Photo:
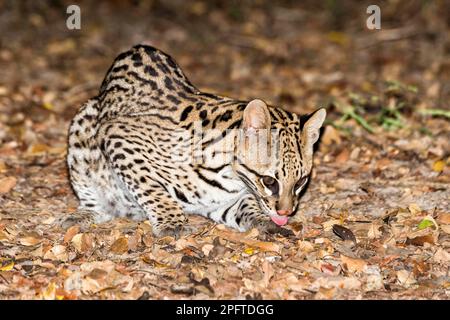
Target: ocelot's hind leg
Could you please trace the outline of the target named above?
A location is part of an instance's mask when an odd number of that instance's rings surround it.
[[[82,208],[78,208],[75,212],[71,212],[70,214],[59,217],[58,223],[63,229],[67,229],[72,226],[76,225],[80,226],[82,231],[89,229],[91,225],[99,221],[98,217],[98,213],[94,211]],[[108,221],[105,217],[102,221]],[[103,214],[102,216],[101,218],[103,218]]]

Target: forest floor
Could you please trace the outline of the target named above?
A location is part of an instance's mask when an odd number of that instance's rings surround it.
[[[127,2],[111,1],[93,5],[86,1],[81,4],[82,30],[66,30],[64,5],[49,7],[43,2],[0,2],[0,28],[3,34],[0,44],[0,299],[377,299],[448,299],[450,291],[450,104],[450,51],[449,28],[440,12],[450,12],[443,2],[432,2],[421,8],[411,1],[406,13],[393,6],[382,8],[386,29],[372,31],[365,29],[366,7],[356,4],[346,12],[346,20],[332,19],[335,8],[323,11],[314,10],[313,5],[295,8],[287,4],[216,8],[206,2],[197,1],[181,10],[169,1],[164,5],[132,5]],[[151,44],[171,54],[200,89],[243,99],[258,98],[304,115],[321,106],[328,108],[328,117],[315,158],[313,178],[303,198],[297,220],[288,226],[294,233],[290,236],[275,236],[262,240],[256,229],[242,234],[197,216],[191,216],[190,221],[200,231],[180,239],[152,237],[150,223],[118,219],[102,224],[65,226],[60,223],[77,210],[77,200],[70,187],[65,161],[68,124],[82,102],[96,93],[106,71],[116,55],[137,43]]]

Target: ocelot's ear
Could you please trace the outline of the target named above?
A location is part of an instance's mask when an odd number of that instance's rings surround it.
[[[258,99],[254,99],[247,105],[244,111],[243,120],[243,129],[251,131],[261,129],[270,129],[271,125],[271,120],[269,111],[267,105],[263,101]]]
[[[313,146],[317,141],[319,137],[320,129],[326,117],[326,112],[324,108],[321,108],[314,112],[312,116],[306,122],[303,127],[301,139],[301,143],[303,148],[303,152],[304,152],[306,156],[312,156],[313,150]]]

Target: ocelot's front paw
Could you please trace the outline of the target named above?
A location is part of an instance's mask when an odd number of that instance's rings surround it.
[[[257,219],[253,221],[252,226],[260,231],[260,233],[265,234],[278,234],[283,236],[288,237],[295,234],[291,231],[291,230],[283,228],[277,225],[272,221],[269,218],[265,219]]]
[[[171,236],[177,239],[183,236],[189,235],[195,232],[196,228],[186,225],[160,225],[153,228],[153,232],[154,236],[159,237]]]

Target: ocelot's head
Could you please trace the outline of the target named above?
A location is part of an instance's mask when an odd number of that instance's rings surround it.
[[[320,130],[326,116],[326,109],[319,109],[311,115],[301,128],[299,116],[277,108],[268,107],[262,100],[253,100],[246,107],[244,111],[240,136],[236,144],[234,170],[251,191],[257,198],[262,209],[277,225],[285,225],[288,221],[289,217],[295,214],[298,208],[300,195],[308,182],[313,164],[313,146],[319,138]]]

